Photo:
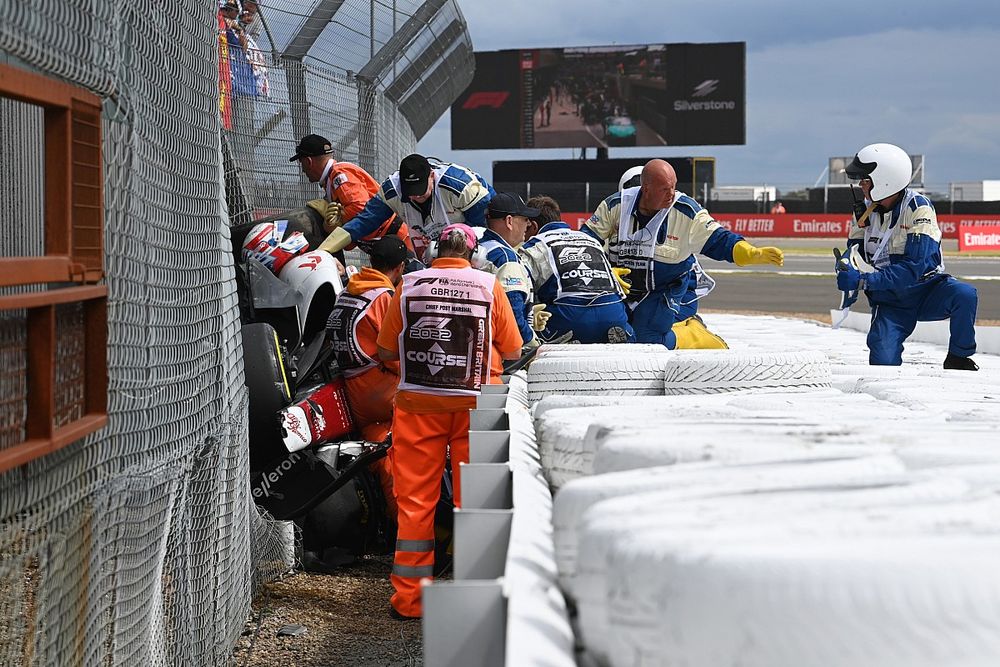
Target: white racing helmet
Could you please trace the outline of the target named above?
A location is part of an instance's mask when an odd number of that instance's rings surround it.
[[[306,339],[316,332],[324,328],[336,296],[344,289],[337,261],[327,252],[317,250],[300,255],[287,262],[279,274],[280,279],[298,291],[300,296],[297,309],[301,338]]]
[[[912,176],[912,165],[909,155],[902,149],[889,143],[876,143],[865,146],[855,155],[854,159],[844,170],[849,179],[858,180],[868,178],[873,181],[870,196],[873,201],[881,200],[900,192],[910,183]]]
[[[640,179],[643,168],[643,166],[635,166],[624,172],[619,181],[619,191],[640,185]]]
[[[246,236],[243,245],[243,259],[252,258],[258,260],[276,274],[280,272],[287,262],[308,248],[308,241],[302,233],[297,231],[289,234],[287,238],[283,238],[287,230],[288,221],[283,220],[260,223],[254,226]]]

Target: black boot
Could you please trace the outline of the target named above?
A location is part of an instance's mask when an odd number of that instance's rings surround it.
[[[973,371],[978,371],[979,369],[978,365],[969,357],[960,357],[949,353],[944,361],[943,368],[947,369]]]

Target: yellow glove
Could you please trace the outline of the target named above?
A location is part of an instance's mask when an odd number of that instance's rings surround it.
[[[328,233],[341,226],[343,223],[342,217],[344,209],[342,205],[338,202],[332,202],[327,205],[326,213],[324,217],[324,228]]]
[[[547,323],[551,316],[551,313],[545,310],[545,304],[537,304],[532,307],[531,320],[531,327],[535,332],[542,331],[546,328]]]
[[[773,247],[767,247],[757,248],[742,239],[733,247],[733,262],[739,266],[745,266],[753,264],[770,264],[778,266],[783,266],[783,253],[779,248]]]
[[[620,268],[616,267],[611,269],[616,281],[626,296],[629,294],[631,287],[631,283],[623,278],[631,273],[629,268]]]
[[[323,217],[325,218],[328,204],[326,200],[322,198],[318,198],[308,201],[306,204],[306,206],[315,210]]]
[[[319,250],[323,250],[331,254],[340,251],[353,242],[351,235],[342,227],[338,227],[332,231],[329,235],[318,247]]]

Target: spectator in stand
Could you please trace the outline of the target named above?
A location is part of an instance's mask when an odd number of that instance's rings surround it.
[[[248,38],[239,20],[240,9],[234,0],[226,0],[220,11],[225,19],[228,48],[229,69],[231,85],[230,90],[231,126],[227,137],[235,169],[235,181],[239,183],[242,194],[240,198],[245,200],[255,185],[254,135],[255,125],[255,100],[258,94],[257,80],[247,54]]]
[[[240,11],[239,5],[233,0],[223,0],[219,6],[219,13],[223,18],[227,29],[237,30],[238,26],[238,19]]]
[[[243,0],[243,9],[242,13],[246,15],[246,20],[241,14],[241,22],[248,26],[248,32],[254,35],[258,33],[260,28],[258,19],[259,7],[257,0]]]
[[[772,214],[783,214],[787,212],[781,201],[778,201],[771,207],[770,212]]]
[[[431,267],[405,275],[391,302],[378,337],[379,357],[385,361],[400,360],[400,380],[393,420],[392,472],[398,506],[398,528],[395,557],[390,579],[395,591],[391,598],[391,615],[395,618],[418,618],[422,616],[421,580],[433,576],[435,535],[434,518],[446,462],[450,451],[455,506],[461,507],[460,464],[469,461],[469,411],[474,408],[483,384],[500,384],[503,359],[519,359],[522,343],[508,299],[494,276],[471,267],[470,261],[479,252],[475,232],[465,224],[448,224],[440,234]]]
[[[334,252],[380,228],[394,215],[407,224],[417,258],[422,259],[429,242],[437,237],[443,228],[455,222],[462,222],[471,226],[486,226],[485,213],[494,190],[481,175],[460,165],[433,161],[419,154],[412,154],[402,160],[398,171],[384,181],[376,196],[369,201],[364,210],[325,241],[322,249]]]
[[[255,20],[257,15],[256,4],[248,0],[239,16],[239,24],[245,37],[247,60],[250,64],[254,78],[257,96],[264,97],[269,97],[269,85],[267,61],[254,36],[259,30]]]
[[[325,201],[312,201],[309,205],[324,214],[324,229],[329,235],[318,248],[330,251],[329,246],[337,231],[359,214],[380,189],[376,180],[361,167],[349,162],[339,162],[334,159],[332,145],[327,138],[314,134],[309,134],[302,138],[296,148],[296,152],[289,160],[299,162],[301,169],[310,182],[319,183],[324,191]],[[408,248],[412,250],[407,227],[400,218],[390,215],[378,226],[356,242],[365,252],[370,252],[372,242],[385,236],[398,236]]]

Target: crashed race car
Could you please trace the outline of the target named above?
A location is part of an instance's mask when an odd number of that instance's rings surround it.
[[[234,246],[242,325],[245,379],[249,396],[250,489],[255,503],[275,519],[294,521],[301,528],[306,569],[325,570],[364,554],[392,551],[395,538],[395,520],[385,512],[392,483],[386,457],[392,438],[376,444],[361,440],[352,419],[344,381],[336,365],[326,333],[326,324],[336,297],[344,288],[343,266],[327,252],[309,249],[323,240],[322,225],[304,208],[284,218],[255,223]],[[451,494],[443,492],[438,514],[440,527],[450,536]]]

